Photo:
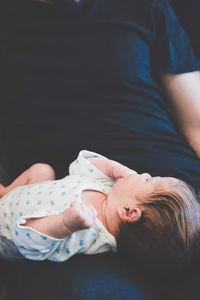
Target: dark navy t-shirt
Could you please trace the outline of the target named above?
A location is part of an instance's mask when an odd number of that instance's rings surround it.
[[[170,103],[164,94],[159,81],[161,73],[180,73],[196,71],[198,67],[187,38],[167,1],[133,0],[88,0],[84,6],[76,10],[66,4],[64,0],[54,7],[39,5],[34,1],[24,0],[3,0],[0,12],[4,25],[1,30],[0,39],[3,55],[1,72],[3,76],[2,95],[1,126],[13,169],[19,170],[33,162],[40,161],[51,163],[56,169],[58,177],[67,173],[67,166],[77,155],[80,149],[95,151],[125,164],[139,172],[149,172],[153,175],[176,176],[196,185],[200,183],[200,161],[176,127]]]
[[[183,27],[187,33],[190,40],[195,54],[198,60],[200,60],[200,40],[199,36],[200,22],[200,0],[172,0],[168,1],[170,2],[174,9],[183,26]]]

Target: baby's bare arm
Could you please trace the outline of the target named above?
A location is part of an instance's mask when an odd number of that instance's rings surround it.
[[[0,197],[4,196],[6,194],[15,188],[21,186],[35,183],[48,180],[54,180],[55,178],[55,173],[53,169],[50,165],[42,163],[39,163],[32,165],[30,168],[25,171],[18,177],[9,185],[6,187],[2,185],[0,185]]]
[[[111,178],[116,179],[120,178],[125,177],[132,174],[136,174],[137,172],[113,160],[106,159],[99,157],[89,157],[91,158],[87,158],[90,162],[93,165],[100,170],[106,175]]]
[[[27,219],[25,226],[33,228],[42,233],[52,237],[61,239],[71,234],[76,231],[80,230],[87,229],[93,226],[97,213],[93,206],[86,206],[85,204],[77,202],[72,202],[69,208],[65,209],[62,213],[58,215],[54,215],[41,218],[35,218]]]

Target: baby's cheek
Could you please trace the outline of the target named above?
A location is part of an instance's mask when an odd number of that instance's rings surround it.
[[[147,199],[150,194],[147,190],[145,186],[139,187],[141,186],[137,186],[132,193],[133,200],[134,199],[142,203],[146,197]]]

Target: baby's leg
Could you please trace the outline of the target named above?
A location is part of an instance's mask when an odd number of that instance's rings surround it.
[[[25,185],[31,184],[43,181],[52,180],[56,179],[55,178],[55,172],[53,168],[50,165],[42,163],[37,163],[33,165],[14,180],[11,184],[6,187],[5,187],[2,185],[0,185],[0,197],[4,196],[6,194],[15,188],[20,186]]]

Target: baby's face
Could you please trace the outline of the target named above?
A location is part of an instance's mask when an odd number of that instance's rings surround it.
[[[147,173],[143,173],[145,174],[134,174],[117,180],[109,194],[109,199],[119,205],[121,204],[125,204],[126,201],[128,203],[127,204],[135,202],[138,198],[142,199],[142,196],[146,196],[154,191],[158,185],[164,190],[169,189],[170,185],[173,184],[178,184],[178,179],[171,177],[152,177]]]

